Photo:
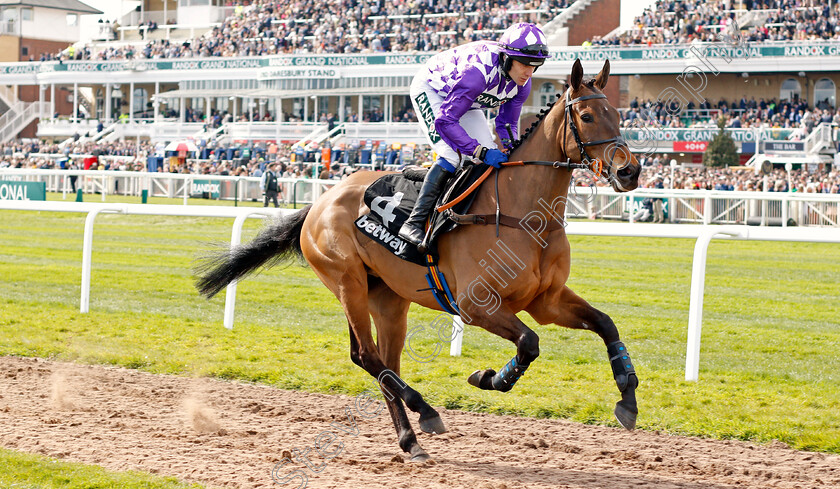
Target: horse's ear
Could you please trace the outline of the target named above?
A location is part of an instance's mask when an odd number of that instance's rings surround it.
[[[610,67],[609,60],[605,60],[604,66],[597,76],[595,80],[595,84],[600,90],[604,89],[608,81],[610,72]]]
[[[569,84],[571,85],[573,91],[577,91],[581,84],[583,77],[583,70],[582,65],[580,59],[577,59],[573,65],[569,80]]]

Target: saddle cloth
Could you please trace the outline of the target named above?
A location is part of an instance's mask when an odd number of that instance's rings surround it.
[[[427,169],[408,168],[401,173],[384,175],[372,183],[365,192],[364,201],[370,212],[359,217],[355,222],[356,228],[362,233],[401,259],[423,266],[429,265],[426,255],[431,255],[435,264],[438,260],[436,241],[440,235],[453,229],[458,226],[439,212],[432,211],[432,239],[426,254],[420,254],[415,247],[398,236],[399,229],[409,216],[414,206]],[[461,194],[462,189],[468,188],[487,168],[483,165],[466,165],[450,180],[450,184],[438,200],[437,207]],[[477,190],[451,209],[455,212],[466,213],[477,194]]]

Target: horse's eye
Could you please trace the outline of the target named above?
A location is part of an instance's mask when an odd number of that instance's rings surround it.
[[[593,122],[594,119],[593,118],[589,113],[581,115],[581,120],[584,122],[589,123]]]

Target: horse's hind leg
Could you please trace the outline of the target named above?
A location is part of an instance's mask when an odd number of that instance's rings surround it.
[[[353,336],[357,344],[352,346],[356,350],[353,360],[377,380],[386,397],[397,395],[412,411],[420,413],[420,426],[424,431],[442,433],[444,429],[438,413],[424,400],[420,394],[405,383],[396,372],[386,366],[372,337],[370,312],[368,306],[368,276],[364,264],[356,252],[355,246],[349,235],[343,236],[332,229],[321,230],[321,235],[316,239],[309,237],[302,239],[304,256],[320,279],[338,298],[344,310]],[[318,242],[328,243],[328,246],[318,247]],[[400,343],[404,340],[405,329],[403,327]],[[392,340],[380,335],[387,342]],[[326,233],[335,233],[331,237]]]
[[[614,377],[623,399],[616,404],[615,415],[620,424],[627,429],[634,430],[638,412],[635,394],[639,382],[625,346],[621,341],[615,324],[609,316],[593,307],[564,285],[559,294],[544,293],[525,309],[540,324],[554,323],[561,326],[576,329],[589,329],[599,335],[607,347],[607,351]]]
[[[377,332],[377,342],[379,353],[387,368],[400,375],[400,358],[404,345],[407,327],[407,317],[410,301],[404,299],[396,294],[379,279],[369,278],[369,307]],[[406,453],[410,454],[411,461],[423,461],[429,458],[428,454],[420,447],[405,410],[402,400],[395,396],[386,396],[386,401],[392,420],[397,431],[400,446]],[[445,431],[440,421],[439,433]]]

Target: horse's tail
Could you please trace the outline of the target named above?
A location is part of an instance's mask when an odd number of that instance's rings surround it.
[[[196,276],[195,285],[200,294],[210,298],[222,290],[231,282],[246,276],[262,266],[268,267],[303,256],[300,241],[302,226],[312,205],[309,205],[298,212],[278,218],[263,228],[251,242],[233,248],[211,252],[199,259],[194,271]]]

